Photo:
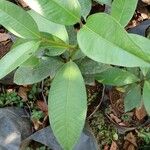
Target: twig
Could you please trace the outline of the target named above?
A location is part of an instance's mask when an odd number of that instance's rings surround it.
[[[102,102],[104,98],[105,92],[105,85],[103,85],[103,89],[101,98],[99,102],[99,103],[95,109],[90,115],[88,118],[88,119],[92,118],[92,117],[98,110],[101,105]]]

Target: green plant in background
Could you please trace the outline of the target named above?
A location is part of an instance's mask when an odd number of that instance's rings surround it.
[[[150,129],[148,128],[144,128],[140,129],[140,131],[138,132],[138,136],[146,145],[150,144]]]
[[[21,98],[20,98],[16,92],[10,92],[6,93],[1,93],[0,96],[0,107],[10,106],[15,105],[21,107],[23,106],[23,102]]]
[[[41,111],[34,109],[33,109],[31,114],[31,118],[35,120],[39,120],[43,118],[44,118],[44,113]]]
[[[0,78],[2,78],[12,71],[17,68],[14,78],[14,82],[20,85],[23,84],[33,84],[41,81],[49,76],[53,79],[50,90],[48,99],[49,115],[50,121],[54,134],[64,150],[71,150],[77,142],[80,136],[85,123],[87,108],[87,99],[85,83],[92,83],[95,79],[98,81],[108,85],[121,86],[131,84],[132,86],[129,85],[130,93],[128,92],[126,97],[131,97],[130,100],[134,103],[133,101],[140,101],[142,99],[148,113],[150,114],[150,103],[149,99],[150,95],[150,80],[146,76],[150,66],[150,50],[149,52],[150,40],[138,35],[128,34],[124,28],[132,17],[137,5],[137,0],[114,0],[111,5],[111,1],[97,0],[98,2],[110,4],[112,8],[111,14],[99,13],[89,16],[86,21],[86,18],[89,14],[92,4],[90,0],[72,0],[68,1],[52,0],[23,0],[29,5],[31,10],[27,12],[19,7],[5,0],[0,0],[0,24],[2,25],[8,30],[18,37],[11,50],[11,51],[0,60]],[[82,15],[86,22],[80,29],[77,34],[72,31],[73,25],[79,21],[81,25],[81,17]],[[141,77],[141,71],[140,71],[140,76],[136,76],[133,72],[129,71],[129,67],[136,68],[134,67],[141,68],[144,76]],[[138,97],[138,99],[132,99],[135,92],[137,96],[142,95],[143,99]],[[132,107],[138,106],[136,102],[135,103]]]
[[[118,136],[117,131],[113,126],[109,125],[106,124],[104,116],[102,112],[98,111],[93,115],[93,117],[90,121],[91,127],[92,125],[92,131],[93,131],[96,138],[98,142],[101,142],[97,144],[99,144],[101,149],[102,149],[104,145],[109,144],[111,144],[113,140],[118,140]]]

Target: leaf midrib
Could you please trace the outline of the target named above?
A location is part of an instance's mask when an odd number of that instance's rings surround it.
[[[40,38],[40,36],[34,32],[31,31],[33,30],[31,30],[21,23],[16,19],[8,13],[5,11],[1,9],[0,10],[1,11],[5,14],[9,16],[11,18],[13,18],[11,19],[16,21],[14,22],[16,22],[22,26],[28,31],[37,37]]]
[[[40,33],[39,35],[34,32],[31,31],[33,30],[31,30],[21,23],[16,19],[10,15],[9,14],[9,13],[4,12],[6,11],[1,10],[4,14],[8,15],[11,19],[15,20],[15,22],[16,22],[22,26],[27,30],[34,35],[39,39],[41,39],[41,41],[47,42],[51,44],[57,45],[57,47],[64,48],[68,48],[72,49],[73,47],[72,46],[65,43],[63,44],[64,43],[59,43],[49,40],[47,40],[47,39],[40,36]]]
[[[13,63],[13,64],[21,58],[19,57],[21,57],[26,54],[30,54],[31,52],[30,50],[34,47],[35,47],[36,44],[37,46],[37,43],[40,43],[38,42],[37,41],[34,46],[31,46],[28,50],[26,50],[28,49],[24,50],[23,54],[22,54],[18,57],[17,58]],[[23,43],[24,46],[26,44],[30,42],[25,42],[27,43]],[[4,73],[1,75],[0,76],[4,76],[6,74]],[[9,69],[7,69],[8,72],[10,70],[10,66]],[[21,64],[25,62],[26,60],[21,63]],[[19,63],[18,67],[20,65]],[[11,51],[10,50],[10,52],[11,52]],[[33,53],[34,52],[32,52],[32,53]],[[11,66],[12,68],[12,65]]]
[[[65,110],[65,115],[66,129],[66,133],[67,137],[66,135],[67,139],[66,142],[67,140],[67,147],[68,145],[68,140],[69,142],[68,137],[69,133],[68,128],[69,130],[70,117],[67,116],[71,113],[69,112],[67,112],[67,108],[69,108],[71,107],[68,107],[69,97],[70,93],[69,95],[70,84],[71,86],[70,81],[71,81],[70,78],[71,73],[70,70],[70,65],[71,67],[70,61],[68,65],[67,63],[68,66],[66,67],[69,67],[68,74],[69,74],[68,79],[68,84],[67,88],[66,97]],[[69,124],[68,121],[68,117],[69,119]]]
[[[137,57],[138,58],[139,58],[148,63],[150,63],[150,59],[149,61],[142,57],[140,57],[136,54],[131,52],[132,51],[128,51],[128,50],[123,48],[118,45],[116,45],[108,40],[106,39],[102,36],[97,33],[85,24],[84,27],[85,27],[90,31],[96,35],[96,36],[101,38],[105,41],[109,43],[111,45],[115,46],[116,48],[116,46],[125,51]],[[132,41],[135,46],[140,50],[142,51],[142,49],[135,43],[134,42],[130,37],[127,37],[131,40],[129,41]],[[116,22],[117,23],[120,27],[120,24]],[[128,35],[127,34],[127,36],[128,36]],[[144,51],[144,53],[145,53],[145,52]]]
[[[60,43],[50,40],[47,39],[42,37],[43,36],[40,37],[41,41],[42,41],[46,42],[50,44],[54,44],[49,46],[56,47],[54,46],[58,47],[63,48],[68,48],[73,49],[73,46],[68,44],[64,42],[65,43]]]
[[[118,20],[120,23],[122,22],[120,22],[123,15],[123,13],[125,9],[126,0],[124,0],[123,5],[123,9],[121,10],[121,14]]]
[[[76,17],[73,13],[69,13],[71,12],[69,11],[64,7],[63,7],[58,3],[54,0],[52,0],[53,2],[54,3],[64,10],[73,17],[77,20],[80,20],[80,18]],[[77,2],[78,2],[78,1],[77,0]]]

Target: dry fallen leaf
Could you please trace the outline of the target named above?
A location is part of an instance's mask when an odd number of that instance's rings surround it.
[[[110,114],[111,119],[114,120],[118,125],[121,121],[121,119],[120,119],[116,116],[114,114]]]
[[[38,121],[40,120],[32,119],[33,124],[34,128],[36,131],[42,128],[42,124],[43,126],[42,122]]]
[[[117,150],[117,146],[116,142],[112,141],[112,143],[110,149],[111,150]]]
[[[9,38],[10,40],[10,35],[6,33],[0,33],[0,42],[7,41]]]
[[[25,0],[19,0],[19,2],[22,6],[23,7],[25,8],[29,6],[23,1]]]
[[[150,5],[150,0],[142,0],[142,2],[147,3],[145,4]]]
[[[135,113],[136,118],[139,120],[145,119],[144,118],[147,114],[146,109],[145,111],[144,105],[138,108],[136,108]]]
[[[41,100],[38,100],[37,102],[37,106],[39,109],[47,114],[48,114],[48,107],[46,103],[45,105],[45,102]]]
[[[26,87],[19,87],[18,95],[25,101],[29,100],[28,99],[27,92],[30,90]]]
[[[128,133],[124,139],[125,139],[125,141],[123,147],[124,150],[136,150],[137,148],[136,138],[131,131],[130,133]]]
[[[109,146],[107,145],[105,145],[103,150],[109,150]]]

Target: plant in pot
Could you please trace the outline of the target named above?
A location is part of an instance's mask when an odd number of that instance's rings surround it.
[[[150,45],[150,41],[147,39],[138,35],[128,34],[124,28],[132,17],[137,5],[137,0],[121,0],[107,1],[97,0],[97,2],[104,3],[111,6],[111,13],[109,14],[103,13],[89,14],[92,4],[91,0],[72,0],[68,1],[52,0],[24,0],[32,10],[26,11],[12,3],[5,0],[0,0],[0,24],[4,26],[7,30],[17,36],[17,40],[12,47],[10,52],[5,55],[0,61],[0,78],[2,78],[12,71],[17,69],[14,76],[14,82],[19,85],[36,83],[41,81],[50,76],[52,80],[48,100],[48,104],[50,123],[55,136],[64,150],[71,150],[77,142],[83,129],[85,123],[87,110],[87,97],[85,83],[90,83],[96,80],[105,84],[115,85],[119,86],[137,83],[141,80],[126,68],[137,67],[149,70],[150,64],[150,53],[149,49]],[[148,78],[144,78],[143,100],[147,111],[150,115],[149,104],[149,100],[150,82]],[[73,25],[78,22],[82,26],[76,34],[73,30]],[[83,17],[86,23],[82,24],[81,20],[81,16]]]

